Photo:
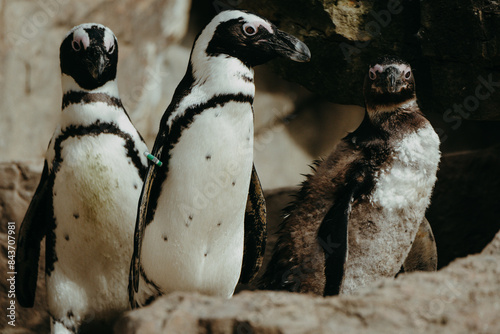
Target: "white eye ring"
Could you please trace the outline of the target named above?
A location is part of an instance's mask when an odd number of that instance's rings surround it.
[[[256,34],[258,30],[252,23],[245,23],[242,28],[243,28],[243,30],[244,34],[248,36],[252,36]]]
[[[108,52],[110,54],[112,54],[115,50],[115,44],[112,44],[109,49]]]
[[[407,70],[404,75],[405,79],[410,79],[411,75],[411,70]]]
[[[73,50],[78,51],[82,50],[81,49],[81,43],[79,41],[73,40],[72,42],[72,46]]]
[[[370,69],[369,72],[369,77],[371,80],[375,80],[377,76],[376,73],[376,71],[374,69]]]

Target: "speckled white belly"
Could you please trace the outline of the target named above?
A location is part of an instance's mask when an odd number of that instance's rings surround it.
[[[57,260],[54,265],[54,271],[47,278],[48,301],[51,313],[56,317],[64,317],[69,305],[75,315],[107,312],[120,311],[128,308],[128,297],[127,290],[129,265],[133,247],[133,237],[138,201],[142,185],[138,172],[126,154],[123,138],[109,134],[102,134],[97,136],[70,137],[62,143],[62,164],[56,176],[53,191],[54,213],[57,227],[55,231]]]
[[[394,277],[399,271],[411,247],[413,241],[427,209],[435,182],[437,169],[440,158],[439,139],[429,123],[428,126],[404,137],[394,148],[394,158],[388,166],[376,175],[376,184],[372,195],[369,200],[354,204],[349,218],[348,237],[349,246],[343,281],[339,292],[346,295],[383,277]]]
[[[253,157],[253,115],[249,104],[231,102],[222,107],[210,109],[195,117],[189,128],[183,132],[179,142],[171,152],[169,172],[159,199],[154,219],[146,228],[142,244],[141,263],[148,277],[160,287],[164,293],[180,290],[185,291],[197,291],[207,294],[231,297],[240,275],[242,261],[244,229],[244,214],[247,200]]]

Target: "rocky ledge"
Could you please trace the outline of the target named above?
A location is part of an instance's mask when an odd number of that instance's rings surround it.
[[[309,295],[270,291],[242,292],[229,300],[193,294],[176,293],[163,297],[147,307],[126,313],[115,327],[115,333],[143,333],[258,333],[263,334],[292,333],[428,333],[500,333],[500,327],[500,233],[483,253],[458,260],[436,273],[417,273],[402,275],[395,280],[383,280],[377,285],[349,297],[329,297],[325,298]]]

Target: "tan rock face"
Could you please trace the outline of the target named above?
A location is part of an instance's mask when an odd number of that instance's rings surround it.
[[[115,326],[115,333],[229,333],[334,333],[338,332],[361,333],[460,333],[464,332],[493,333],[500,331],[498,319],[500,291],[500,252],[493,255],[478,255],[458,260],[438,273],[417,273],[404,275],[394,281],[388,280],[381,281],[378,285],[349,297],[330,297],[324,298],[301,294],[270,292],[242,292],[229,300],[185,293],[175,293],[160,299],[148,307],[127,313]]]
[[[8,274],[8,258],[6,257],[9,243],[7,232],[8,222],[13,222],[15,227],[16,234],[15,235],[17,241],[18,233],[23,217],[38,184],[43,166],[38,163],[0,163],[0,246],[1,250],[0,261],[0,303],[3,305],[9,305],[10,300],[9,296],[10,286],[6,280],[12,276]],[[22,333],[46,333],[49,329],[49,321],[46,304],[45,295],[44,267],[44,248],[42,244],[40,267],[38,275],[39,278],[37,288],[34,308],[30,309],[23,308],[16,303],[16,327],[7,326],[8,319],[4,316],[0,318],[0,328],[13,331],[5,333],[14,333],[14,330],[21,328]]]

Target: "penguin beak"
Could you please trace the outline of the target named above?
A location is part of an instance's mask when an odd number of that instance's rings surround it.
[[[390,93],[394,93],[396,90],[397,89],[396,84],[396,78],[394,73],[390,73],[387,77],[387,89]]]
[[[386,75],[385,80],[386,88],[389,93],[393,93],[401,91],[402,87],[400,77],[401,79],[401,73],[396,69],[391,67],[387,69],[386,70]]]
[[[276,33],[274,34],[268,39],[262,42],[269,45],[272,49],[277,55],[285,57],[297,62],[307,62],[311,59],[311,54],[309,49],[306,44],[301,41],[293,36],[284,32],[280,30],[276,29]]]
[[[107,60],[103,58],[105,57],[103,55],[99,55],[98,60],[99,61],[93,62],[89,62],[89,67],[90,73],[93,78],[98,81],[103,73],[107,65]]]

